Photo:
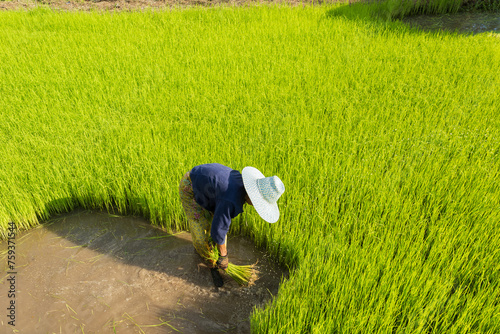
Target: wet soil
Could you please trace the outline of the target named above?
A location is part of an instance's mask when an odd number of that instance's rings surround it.
[[[476,34],[486,32],[500,33],[500,13],[486,12],[466,12],[462,13],[441,15],[422,15],[405,18],[403,21],[411,25],[427,31],[434,31],[439,30],[463,33],[468,34]]]
[[[16,302],[17,308],[15,328],[8,325],[6,316],[0,317],[0,328],[5,333],[234,333],[250,333],[250,315],[254,307],[262,306],[277,294],[280,281],[287,277],[287,273],[274,264],[264,253],[256,249],[251,241],[239,237],[229,238],[230,260],[236,264],[255,264],[258,272],[249,286],[240,286],[223,273],[225,283],[222,288],[215,288],[208,268],[200,256],[195,253],[189,233],[183,232],[171,234],[152,226],[143,218],[113,215],[105,212],[93,212],[84,210],[58,216],[34,229],[19,234],[16,238]],[[2,297],[7,295],[7,262],[4,254],[0,258],[0,289]],[[4,240],[0,245],[0,254],[8,248]]]
[[[243,6],[265,4],[273,4],[284,3],[294,5],[302,4],[301,0],[101,0],[12,0],[0,0],[0,10],[30,10],[39,7],[43,7],[50,8],[57,11],[87,11],[110,12],[133,11],[156,10],[168,10],[174,8],[195,7],[235,6]]]

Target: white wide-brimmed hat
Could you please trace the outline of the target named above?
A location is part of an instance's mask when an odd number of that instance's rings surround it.
[[[284,193],[285,189],[283,182],[276,176],[266,177],[256,168],[247,166],[242,171],[242,175],[244,186],[251,201],[254,207],[261,218],[270,223],[275,223],[279,218],[279,210],[277,202],[280,196]]]

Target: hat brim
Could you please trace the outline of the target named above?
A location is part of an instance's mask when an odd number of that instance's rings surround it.
[[[255,209],[259,215],[264,220],[269,223],[274,223],[278,220],[280,215],[279,210],[277,203],[270,203],[264,199],[259,190],[257,184],[257,179],[266,178],[258,169],[248,166],[242,169],[242,176],[245,189]]]

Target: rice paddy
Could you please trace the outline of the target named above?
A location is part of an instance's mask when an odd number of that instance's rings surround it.
[[[252,207],[232,222],[230,235],[245,235],[291,271],[289,280],[282,283],[275,299],[264,307],[255,309],[250,320],[253,333],[493,333],[500,332],[500,90],[500,40],[497,34],[485,33],[472,36],[441,32],[423,32],[397,21],[376,21],[367,15],[368,7],[324,6],[269,6],[200,8],[124,13],[63,13],[44,9],[0,13],[0,227],[5,238],[9,221],[26,230],[58,213],[79,208],[112,210],[146,217],[155,225],[174,230],[187,229],[177,191],[181,176],[196,164],[218,162],[239,170],[248,165],[256,167],[266,175],[278,175],[287,188],[279,203],[282,218],[274,225],[263,222]]]

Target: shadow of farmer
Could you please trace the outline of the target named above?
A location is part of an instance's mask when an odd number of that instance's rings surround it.
[[[283,273],[261,252],[255,250],[253,243],[242,238],[233,238],[234,249],[233,260],[245,264],[258,262],[259,276],[254,285],[241,287],[226,276],[224,288],[214,287],[210,272],[203,260],[194,250],[188,231],[171,234],[153,226],[144,218],[111,214],[107,212],[76,209],[69,213],[53,215],[50,220],[41,224],[46,235],[38,237],[36,246],[32,246],[31,254],[42,253],[46,264],[38,263],[40,268],[36,269],[36,261],[24,267],[25,277],[46,286],[44,292],[29,291],[31,295],[43,298],[42,294],[50,290],[52,295],[64,290],[60,295],[74,312],[63,310],[68,314],[59,326],[76,327],[78,321],[85,323],[85,330],[124,329],[134,325],[149,333],[162,333],[177,330],[193,333],[220,332],[246,333],[250,331],[250,314],[255,306],[263,304],[276,295]],[[55,320],[47,318],[47,327],[26,327],[31,330],[49,329]],[[37,305],[41,311],[50,311],[54,304]],[[42,271],[54,273],[47,278]]]

